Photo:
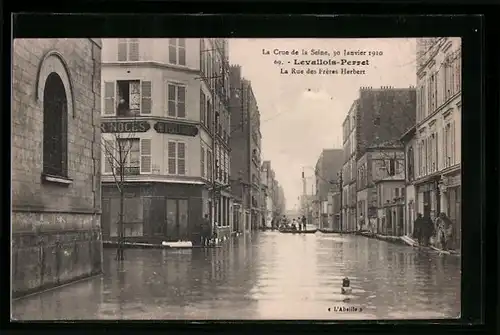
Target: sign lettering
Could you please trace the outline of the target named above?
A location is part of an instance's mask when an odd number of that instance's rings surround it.
[[[150,124],[145,121],[121,121],[117,122],[101,122],[101,132],[106,133],[126,133],[143,132],[147,132],[150,128]]]
[[[158,122],[154,125],[154,129],[159,133],[172,134],[176,135],[191,136],[195,137],[198,133],[198,129],[197,126],[188,124],[169,122]]]

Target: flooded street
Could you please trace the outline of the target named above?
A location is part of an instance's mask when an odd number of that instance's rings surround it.
[[[145,250],[131,249],[125,251],[125,261],[120,266],[114,259],[115,249],[105,249],[103,276],[18,300],[13,303],[13,318],[20,320],[89,319],[392,319],[415,318],[454,318],[460,316],[460,258],[456,256],[433,254],[406,247],[360,236],[329,234],[284,234],[276,232],[260,232],[252,236],[235,238],[222,248],[179,250]],[[342,279],[347,276],[351,281],[352,295],[348,296],[340,294]],[[337,311],[343,307],[350,311]]]

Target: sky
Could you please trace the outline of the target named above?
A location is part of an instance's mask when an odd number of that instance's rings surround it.
[[[376,88],[383,86],[402,88],[416,85],[416,39],[389,39],[229,39],[229,59],[231,64],[241,65],[243,76],[251,82],[261,116],[262,150],[262,160],[270,160],[278,182],[283,186],[288,210],[299,204],[298,198],[302,192],[302,181],[301,176],[303,168],[307,179],[307,193],[314,192],[314,167],[322,150],[330,148],[342,148],[342,123],[353,102],[358,96],[360,87],[369,86]],[[291,67],[298,69],[364,69],[366,74],[352,75],[291,74]],[[325,59],[361,61],[368,60],[368,65],[347,66],[331,66],[294,65],[295,59],[301,61]],[[297,50],[300,55],[273,55],[275,49],[281,51]],[[344,51],[366,51],[365,55],[344,55]],[[311,55],[313,49],[329,52],[329,55]],[[308,55],[301,55],[302,49],[308,50]],[[281,68],[288,70],[288,74],[281,74]],[[266,49],[271,54],[264,54]]]

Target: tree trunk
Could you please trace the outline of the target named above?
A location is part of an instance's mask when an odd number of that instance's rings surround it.
[[[120,165],[119,163],[120,184],[119,188],[120,196],[119,222],[119,236],[117,255],[117,260],[121,261],[124,260],[124,227],[123,223],[124,209],[124,163],[122,157],[123,154],[120,145],[119,150],[119,159]]]

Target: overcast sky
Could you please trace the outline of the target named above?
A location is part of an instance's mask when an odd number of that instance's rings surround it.
[[[298,202],[298,198],[302,191],[301,171],[304,167],[308,181],[307,190],[311,193],[313,168],[323,148],[342,148],[342,132],[341,125],[352,103],[357,97],[359,88],[363,86],[378,87],[382,86],[407,87],[416,85],[415,39],[230,39],[229,46],[230,63],[242,65],[242,75],[251,81],[261,115],[262,149],[262,160],[270,160],[278,181],[283,186],[287,203],[287,208],[292,209]],[[287,64],[284,68],[298,67],[293,65],[294,59],[309,60],[319,59],[332,59],[369,60],[369,66],[357,67],[366,69],[366,75],[288,75],[280,74],[280,65],[274,64],[277,59]],[[328,50],[332,55],[335,50],[341,51],[338,57],[319,56],[276,56],[272,54],[274,49],[286,50],[317,49]],[[343,56],[344,49],[351,50],[382,51],[382,56]],[[350,66],[308,66],[312,68],[354,68]],[[270,50],[272,55],[263,55],[262,49]]]

